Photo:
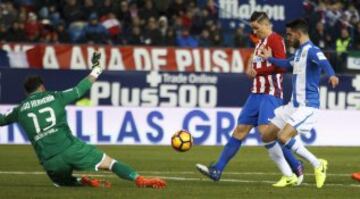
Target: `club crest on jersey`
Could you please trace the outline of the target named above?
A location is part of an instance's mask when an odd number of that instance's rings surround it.
[[[254,56],[253,58],[253,62],[256,63],[263,62],[264,60],[264,59],[258,56]]]

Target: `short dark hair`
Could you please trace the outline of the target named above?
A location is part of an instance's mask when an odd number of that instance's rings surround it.
[[[253,12],[250,18],[250,21],[253,22],[257,21],[261,21],[265,19],[268,21],[269,21],[269,17],[268,16],[265,12],[256,11],[254,12]]]
[[[308,23],[303,19],[296,19],[286,24],[286,27],[289,28],[290,28],[297,31],[301,31],[303,33],[308,34],[309,26],[308,28]]]
[[[44,83],[41,77],[36,75],[32,76],[28,76],[25,80],[24,83],[24,87],[25,91],[29,94],[37,90],[40,86],[44,84]]]

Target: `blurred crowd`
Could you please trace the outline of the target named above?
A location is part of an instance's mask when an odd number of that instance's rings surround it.
[[[93,43],[127,45],[179,46],[184,47],[195,47],[200,46],[204,47],[217,46],[223,46],[221,30],[217,18],[217,8],[213,0],[208,0],[207,5],[198,8],[196,0],[75,0],[11,0],[13,1],[0,0],[0,40],[5,41],[21,42],[70,43]],[[244,27],[240,27],[238,31],[242,37],[238,39],[239,45],[233,45],[237,47],[247,47],[242,42],[246,43],[242,33]]]
[[[346,69],[348,53],[350,51],[360,51],[360,17],[359,13],[360,9],[360,0],[306,0],[304,3],[305,15],[309,23],[311,40],[318,46],[327,52],[327,56],[334,68],[338,72],[342,72]]]
[[[224,42],[229,35],[221,31],[221,26],[218,16],[218,7],[215,0],[207,0],[206,4],[199,6],[196,0],[0,0],[0,41],[21,42],[68,43],[87,43],[129,45],[173,46],[188,47],[217,47],[221,46],[232,47],[248,47],[252,45],[249,38],[250,28],[243,25],[234,28],[230,35],[230,42]],[[360,50],[360,24],[359,19],[360,1],[356,0],[304,0],[305,15],[311,26],[311,37],[315,44],[324,49],[342,52],[352,49]]]
[[[311,30],[311,37],[314,43],[324,49],[333,49],[340,53],[351,49],[360,50],[360,18],[359,14],[360,6],[360,1],[356,0],[312,0],[304,2],[305,12],[306,16],[310,24]]]

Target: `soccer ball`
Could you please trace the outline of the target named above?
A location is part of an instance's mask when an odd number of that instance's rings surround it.
[[[171,140],[171,144],[172,146],[176,151],[183,152],[190,150],[192,146],[193,140],[192,136],[188,131],[184,130],[179,130],[181,131],[177,131],[172,137]]]

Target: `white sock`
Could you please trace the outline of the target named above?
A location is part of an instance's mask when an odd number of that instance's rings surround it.
[[[268,150],[270,158],[273,160],[283,175],[288,177],[293,175],[293,173],[283,154],[281,147],[276,141],[272,141],[274,142],[266,143],[265,146]]]
[[[289,148],[299,155],[307,160],[312,164],[314,168],[316,168],[320,166],[320,162],[317,157],[304,147],[304,146],[301,142],[296,140],[297,139],[291,138],[290,141],[289,139],[285,145],[285,147]]]

